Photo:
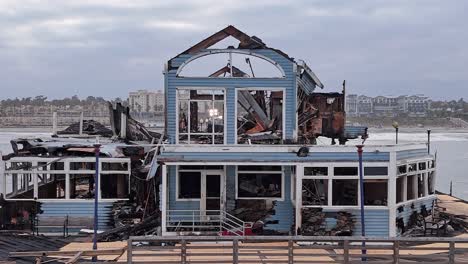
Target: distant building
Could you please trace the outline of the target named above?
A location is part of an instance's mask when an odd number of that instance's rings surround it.
[[[428,97],[421,95],[416,95],[406,96],[406,95],[394,97],[384,96],[370,97],[362,95],[350,94],[346,96],[346,110],[348,116],[383,116],[394,117],[403,114],[407,114],[408,116],[421,117],[426,116],[428,111],[430,108],[430,101]]]
[[[129,93],[129,99],[128,97],[130,109],[132,112],[143,113],[163,113],[165,108],[165,102],[164,93],[160,90],[155,92],[146,90],[137,90],[139,91]]]

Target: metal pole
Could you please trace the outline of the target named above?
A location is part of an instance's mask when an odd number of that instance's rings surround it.
[[[360,204],[361,224],[361,233],[362,237],[365,237],[365,224],[364,203],[364,189],[363,170],[362,157],[363,149],[364,145],[356,145],[359,159],[359,172],[360,192]],[[366,255],[365,242],[366,241],[362,241],[362,261],[367,261]]]
[[[395,129],[396,136],[395,141],[396,139],[395,143],[396,142],[395,144],[398,144],[398,133],[399,129],[397,126]]]
[[[95,162],[94,189],[94,224],[93,245],[93,250],[97,250],[97,241],[98,219],[98,208],[99,186],[99,165],[100,145],[101,144],[98,143],[94,144],[95,156]],[[97,256],[93,256],[92,261],[95,262],[97,261]]]
[[[430,135],[431,131],[429,128],[427,131],[428,145],[428,154],[430,154]]]

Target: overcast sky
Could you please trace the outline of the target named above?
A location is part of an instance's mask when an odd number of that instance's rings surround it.
[[[401,0],[337,1],[243,0],[230,1],[210,0],[190,1],[120,0],[0,0],[0,98],[46,95],[50,98],[59,98],[76,94],[82,98],[90,95],[108,98],[127,97],[129,91],[140,89],[163,89],[162,70],[166,61],[206,37],[230,24],[250,35],[258,35],[268,46],[280,49],[292,57],[304,59],[325,85],[324,91],[339,91],[343,79],[347,80],[349,92],[372,95],[424,94],[439,99],[468,98],[468,15],[468,1],[460,0],[434,1],[430,0],[418,1]]]

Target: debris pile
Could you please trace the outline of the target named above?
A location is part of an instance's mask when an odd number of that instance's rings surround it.
[[[335,236],[350,236],[352,235],[355,221],[352,214],[344,211],[339,211],[341,212],[337,212],[337,216],[336,217],[337,221],[335,227],[331,229],[331,231],[330,235]]]
[[[353,232],[354,226],[355,221],[353,216],[350,212],[341,211],[334,213],[324,213],[321,208],[302,208],[302,221],[301,234],[308,236],[351,236]],[[336,222],[336,224],[331,228],[326,224],[329,222]]]

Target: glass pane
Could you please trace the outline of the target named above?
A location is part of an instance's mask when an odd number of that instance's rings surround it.
[[[413,172],[417,170],[417,167],[416,163],[411,163],[413,164],[409,164],[408,167],[408,172]]]
[[[188,102],[186,101],[179,101],[179,133],[183,133],[187,132],[188,122]]]
[[[333,199],[332,204],[335,205],[358,205],[358,182],[357,178],[352,180],[333,180],[333,186],[332,184],[333,192]]]
[[[191,111],[190,120],[190,130],[193,134],[193,132],[212,133],[211,126],[212,128],[212,122],[209,111],[212,107],[212,102],[200,101],[194,102],[193,100],[190,104],[190,113]]]
[[[388,167],[365,167],[364,170],[364,175],[367,176],[387,176],[388,174]]]
[[[212,114],[213,121],[215,125],[214,131],[217,133],[222,133],[224,130],[224,115],[223,117],[224,111],[224,102],[222,101],[217,101],[215,102],[214,103],[214,108],[212,109],[210,114]]]
[[[366,205],[379,206],[386,206],[387,204],[387,191],[388,189],[387,180],[365,180],[364,183],[364,204]]]
[[[184,199],[191,199],[200,198],[201,196],[201,173],[199,172],[179,172],[179,180],[178,184],[179,192],[179,198]]]
[[[303,179],[302,194],[302,199],[303,205],[328,205],[328,180],[324,179]]]
[[[328,174],[328,168],[326,167],[304,167],[304,175],[307,176],[327,176]]]
[[[426,168],[426,162],[422,162],[418,163],[419,170],[425,170]]]
[[[358,174],[358,168],[356,167],[334,167],[334,175],[337,176],[357,176]]]
[[[398,167],[398,174],[405,174],[407,171],[407,166],[405,165],[401,165],[399,166]]]

